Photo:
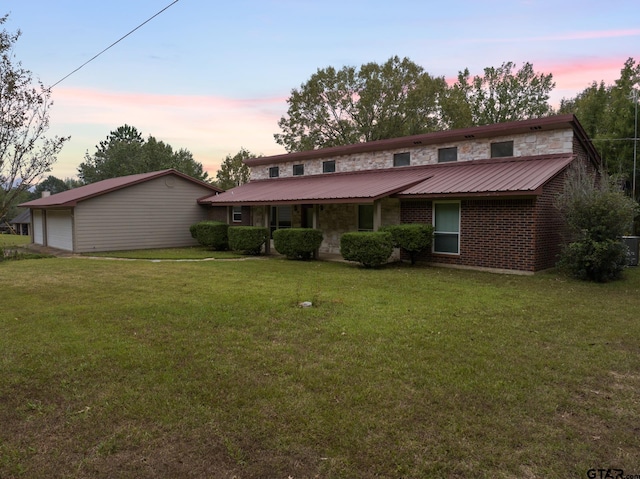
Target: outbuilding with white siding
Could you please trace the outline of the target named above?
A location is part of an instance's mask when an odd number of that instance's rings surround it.
[[[173,169],[109,179],[31,201],[20,205],[31,210],[32,224],[32,243],[78,253],[188,246],[197,244],[190,234],[189,225],[207,219],[207,209],[198,203],[199,199],[222,191],[211,184],[195,179]]]

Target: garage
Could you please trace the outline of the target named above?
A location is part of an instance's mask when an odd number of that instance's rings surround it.
[[[46,229],[47,245],[56,248],[68,251],[73,251],[73,222],[71,210],[50,210],[46,212]]]

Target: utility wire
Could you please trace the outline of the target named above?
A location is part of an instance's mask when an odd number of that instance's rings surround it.
[[[174,0],[173,2],[165,7],[154,15],[120,38],[74,70],[59,80],[47,89],[50,90],[69,77],[75,73],[107,51],[130,35],[162,13],[180,0]]]

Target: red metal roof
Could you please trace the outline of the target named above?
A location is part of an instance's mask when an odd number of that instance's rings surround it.
[[[174,169],[167,169],[159,171],[132,175],[108,179],[69,190],[49,196],[30,201],[19,205],[20,207],[39,208],[53,207],[74,206],[80,201],[105,194],[109,192],[124,188],[156,178],[168,175],[175,175],[206,187],[215,192],[221,192],[222,190],[208,183],[193,178]]]
[[[371,202],[382,197],[393,196],[404,198],[417,198],[451,196],[538,195],[543,185],[566,167],[574,159],[572,154],[551,155],[468,161],[411,167],[318,175],[253,181],[218,195],[204,198],[199,202],[214,205],[244,205],[300,203],[340,203]]]
[[[216,205],[251,204],[304,203],[372,202],[377,199],[388,196],[417,183],[431,175],[428,167],[400,167],[395,169],[375,170],[315,175],[252,181],[221,194],[202,199],[200,203]]]
[[[430,178],[400,192],[396,196],[406,198],[449,196],[447,195],[482,196],[540,194],[540,188],[548,181],[570,164],[573,159],[573,154],[558,154],[552,155],[472,161],[434,165]]]

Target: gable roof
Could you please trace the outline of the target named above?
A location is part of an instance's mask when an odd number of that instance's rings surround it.
[[[369,203],[386,196],[393,196],[401,198],[427,198],[477,196],[540,195],[542,186],[570,164],[573,159],[572,153],[538,156],[477,160],[388,169],[325,174],[252,181],[221,194],[201,199],[199,203],[223,206],[236,205],[254,205],[316,203]]]
[[[423,134],[346,145],[249,159],[243,162],[250,167],[279,163],[308,160],[322,158],[332,158],[345,155],[409,148],[419,146],[435,145],[443,143],[458,142],[474,139],[484,139],[499,136],[572,128],[576,138],[586,150],[591,161],[598,168],[601,162],[600,156],[574,114],[564,114],[518,121],[499,123],[467,128],[441,131]]]
[[[19,206],[33,208],[60,207],[74,206],[79,202],[114,191],[168,175],[175,175],[205,187],[214,192],[218,193],[224,191],[210,184],[191,177],[174,169],[167,169],[159,171],[112,178],[93,183],[45,197],[20,204]]]
[[[10,221],[11,224],[20,224],[31,223],[31,215],[29,210],[26,210],[19,214]]]

